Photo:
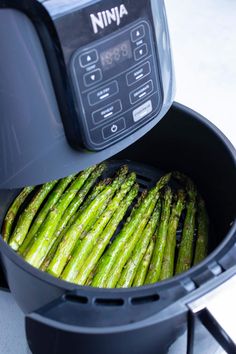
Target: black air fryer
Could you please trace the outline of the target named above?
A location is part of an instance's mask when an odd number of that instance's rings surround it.
[[[16,301],[25,313],[25,326],[28,343],[32,352],[38,354],[149,354],[166,353],[178,338],[184,337],[184,352],[195,353],[199,345],[199,328],[208,328],[202,337],[203,343],[210,334],[216,338],[228,353],[236,353],[236,340],[235,327],[229,324],[228,319],[236,317],[236,311],[233,299],[236,294],[236,209],[235,205],[236,189],[236,152],[221,132],[203,117],[187,108],[173,102],[174,86],[174,76],[164,4],[163,0],[47,0],[39,2],[35,0],[0,0],[0,115],[1,119],[0,138],[1,149],[0,188],[0,224],[12,201],[23,186],[39,184],[77,172],[91,165],[107,159],[112,159],[111,166],[127,163],[137,172],[140,181],[144,187],[150,187],[159,175],[171,170],[179,170],[189,175],[195,182],[206,202],[211,223],[208,258],[188,271],[165,281],[143,287],[126,289],[101,289],[77,285],[57,279],[31,266],[20,257],[0,238],[1,264],[9,287]],[[202,354],[210,348],[201,347]]]

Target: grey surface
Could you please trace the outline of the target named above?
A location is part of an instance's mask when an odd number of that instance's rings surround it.
[[[235,19],[236,9],[236,0],[166,0],[167,11],[171,34],[177,80],[177,100],[193,108],[207,117],[221,129],[236,146],[235,110],[236,88],[236,23]],[[23,331],[23,316],[11,296],[0,292],[0,354],[27,354],[25,340],[22,335]],[[177,352],[173,347],[171,353],[185,354],[181,349],[181,343],[185,343],[184,338],[179,338]],[[212,350],[207,350],[208,354],[213,354]],[[216,353],[222,353],[219,348]]]
[[[30,353],[26,341],[24,331],[24,316],[12,297],[9,293],[0,290],[0,354],[26,354]]]

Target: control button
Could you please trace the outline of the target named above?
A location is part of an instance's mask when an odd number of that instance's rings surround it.
[[[115,124],[114,123],[111,127],[111,129],[110,129],[112,133],[113,133],[117,132],[118,128],[119,127]]]
[[[107,139],[119,133],[125,129],[125,122],[124,118],[122,118],[107,126],[102,129],[102,132],[104,139]]]
[[[152,101],[150,100],[148,101],[137,108],[133,111],[133,116],[134,122],[137,122],[152,112]]]
[[[132,71],[126,75],[126,78],[128,86],[134,85],[133,84],[146,76],[151,72],[150,64],[151,63],[147,62],[146,63]]]
[[[84,82],[85,86],[90,86],[96,83],[97,83],[102,80],[102,74],[101,69],[97,69],[95,70],[94,70],[90,72],[85,74],[84,77]]]
[[[92,50],[87,52],[80,55],[79,59],[81,67],[85,67],[94,63],[98,61],[98,55],[96,50],[94,49]]]
[[[137,89],[131,92],[130,95],[130,102],[133,104],[142,99],[143,99],[149,94],[153,91],[153,84],[152,79],[141,86]]]
[[[138,27],[133,30],[132,30],[131,34],[131,38],[133,42],[135,42],[140,39],[144,37],[145,33],[145,30],[143,25],[141,25]]]
[[[88,100],[90,105],[92,106],[100,102],[104,101],[109,98],[113,96],[117,93],[118,93],[119,89],[117,81],[113,81],[105,86],[88,94]]]
[[[108,118],[112,118],[116,115],[121,112],[122,108],[122,105],[120,100],[116,100],[116,101],[92,113],[92,117],[95,124],[97,124]]]
[[[147,45],[145,44],[141,45],[140,47],[136,48],[134,52],[134,56],[136,61],[139,60],[147,55],[148,53]]]

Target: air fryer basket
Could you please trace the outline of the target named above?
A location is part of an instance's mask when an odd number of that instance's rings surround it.
[[[146,135],[114,157],[116,161],[130,161],[144,185],[152,184],[158,173],[179,170],[189,175],[195,182],[206,202],[212,227],[209,243],[210,255],[202,262],[187,272],[168,280],[155,284],[139,288],[123,289],[97,289],[79,286],[59,280],[28,265],[0,239],[1,254],[3,266],[10,289],[21,308],[27,313],[26,330],[30,346],[34,353],[73,353],[90,354],[95,352],[105,354],[116,353],[149,354],[164,353],[177,336],[187,328],[188,309],[185,305],[185,298],[191,295],[211,290],[209,283],[215,284],[220,277],[236,264],[236,225],[235,221],[236,171],[236,159],[234,149],[223,135],[210,123],[198,114],[179,104],[174,104],[164,119]],[[4,191],[0,192],[1,205],[1,221],[14,192]]]

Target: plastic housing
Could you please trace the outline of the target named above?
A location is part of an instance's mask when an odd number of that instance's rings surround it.
[[[209,241],[209,255],[203,262],[184,273],[168,280],[144,287],[125,289],[100,289],[78,286],[55,278],[32,267],[20,257],[0,238],[1,257],[4,271],[11,291],[16,301],[26,314],[26,332],[30,348],[35,353],[65,354],[69,353],[91,354],[95,352],[99,354],[122,354],[164,353],[167,349],[188,327],[188,314],[187,301],[202,295],[227,278],[227,272],[235,273],[236,255],[236,223],[235,219],[236,173],[236,152],[224,135],[212,124],[200,115],[181,105],[174,104],[163,120],[153,129],[141,139],[114,157],[116,159],[136,161],[138,163],[145,163],[165,171],[177,169],[183,171],[193,178],[207,205],[212,227],[211,237]],[[0,223],[14,195],[14,191],[2,190],[0,194],[1,206]]]
[[[67,139],[70,134],[64,129],[67,125],[62,123],[71,118],[75,112],[61,44],[52,18],[41,3],[35,0],[9,1],[0,2],[0,46],[1,50],[0,63],[1,78],[0,83],[0,114],[1,118],[0,139],[1,162],[0,167],[0,188],[15,188],[30,185],[40,184],[50,180],[60,178],[79,171],[93,164],[98,163],[114,155],[136,141],[153,128],[166,113],[173,102],[174,88],[174,76],[164,1],[147,0],[147,3],[151,1],[152,13],[155,20],[155,33],[158,50],[163,101],[160,113],[151,121],[127,137],[102,151],[96,152],[89,151],[82,148],[73,149]],[[69,129],[71,133],[79,128],[72,125]],[[99,3],[99,0],[94,0],[87,3]],[[87,2],[83,1],[81,5],[85,6]]]

